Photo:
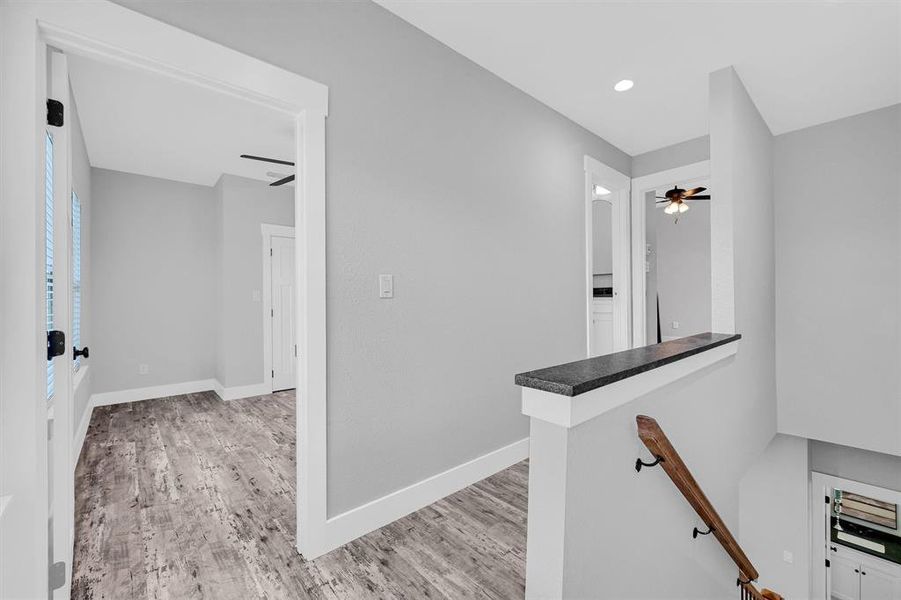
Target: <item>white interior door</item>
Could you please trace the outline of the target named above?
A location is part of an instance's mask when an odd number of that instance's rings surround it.
[[[74,517],[74,474],[72,470],[73,362],[71,331],[71,302],[72,294],[71,271],[71,237],[72,193],[70,159],[70,110],[69,85],[66,55],[54,51],[50,58],[50,97],[63,103],[63,126],[48,126],[45,142],[45,279],[48,329],[59,330],[65,333],[65,352],[48,361],[47,382],[48,416],[48,495],[50,556],[52,560],[50,582],[54,598],[68,598],[72,562]]]
[[[272,371],[273,391],[296,388],[296,369],[295,306],[295,239],[290,237],[274,236],[271,239],[271,289],[272,309],[271,313]]]

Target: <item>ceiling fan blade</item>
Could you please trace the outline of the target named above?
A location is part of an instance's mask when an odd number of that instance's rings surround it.
[[[287,161],[256,156],[252,155],[243,154],[239,157],[247,159],[272,163],[277,164],[288,165],[293,166],[296,164],[293,162]]]
[[[698,196],[693,196],[685,199],[692,200],[710,200],[712,196],[708,195],[696,195]]]
[[[663,200],[659,200],[655,203],[658,204],[667,204],[671,203],[671,200],[669,199],[665,199]]]
[[[295,175],[291,175],[277,181],[270,183],[270,187],[280,186],[295,180]]]
[[[704,187],[696,187],[698,188],[694,188],[687,190],[683,193],[683,197],[686,198],[690,197],[701,192],[705,191],[707,189]]]

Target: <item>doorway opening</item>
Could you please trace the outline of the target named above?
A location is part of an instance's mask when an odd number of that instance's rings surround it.
[[[587,356],[592,357],[628,349],[632,344],[631,321],[631,294],[629,210],[631,181],[629,177],[586,155],[585,162],[586,282],[587,327]]]
[[[5,229],[2,251],[4,272],[23,281],[17,297],[7,297],[5,317],[21,325],[2,339],[4,355],[19,357],[8,364],[3,378],[1,456],[15,456],[20,469],[6,469],[0,496],[5,517],[0,524],[0,537],[24,541],[20,552],[2,565],[3,588],[23,597],[40,597],[53,587],[60,596],[71,582],[72,510],[58,508],[73,501],[72,467],[78,439],[72,407],[77,384],[87,382],[96,350],[79,355],[77,322],[71,311],[77,301],[78,273],[71,274],[73,206],[89,200],[72,187],[67,146],[68,77],[52,63],[78,56],[133,70],[144,70],[279,112],[293,131],[292,152],[298,163],[297,185],[293,189],[295,224],[304,242],[295,246],[298,273],[296,303],[297,373],[304,373],[297,415],[296,471],[298,476],[296,548],[313,556],[322,551],[325,522],[325,182],[324,122],[327,110],[327,87],[116,5],[102,2],[65,4],[23,3],[4,8],[3,34],[5,47],[18,49],[3,55],[3,73],[19,83],[0,99],[0,115],[8,126],[4,132],[0,194],[5,198],[31,198],[31,202],[4,203],[0,221],[20,223],[16,230]],[[64,118],[53,132],[53,249],[52,286],[45,270],[45,153],[47,134],[47,100],[61,100]],[[43,333],[49,328],[47,289],[52,289],[53,327],[66,335],[60,354],[49,359]],[[257,250],[259,228],[254,233],[253,264],[259,265]],[[47,401],[51,374],[54,405],[49,412]],[[176,297],[179,289],[162,290]],[[255,307],[253,318],[258,323],[259,309]],[[162,236],[158,247],[166,249]]]

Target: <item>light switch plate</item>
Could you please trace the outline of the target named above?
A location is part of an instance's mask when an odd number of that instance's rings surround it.
[[[139,364],[138,369],[138,371],[140,375],[144,375],[149,374],[149,365],[147,364]]]
[[[790,552],[786,550],[784,551],[783,552],[783,558],[784,562],[791,564],[793,563],[793,553]]]
[[[379,274],[379,297],[383,299],[390,299],[394,297],[394,292],[393,275],[389,274]]]
[[[672,329],[679,329],[680,325],[681,324],[677,321],[673,321],[672,324]]]

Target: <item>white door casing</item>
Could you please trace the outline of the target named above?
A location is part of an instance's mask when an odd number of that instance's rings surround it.
[[[272,236],[271,240],[270,253],[271,308],[270,319],[272,347],[272,367],[271,371],[273,391],[277,391],[295,388],[296,382],[295,360],[296,356],[295,317],[294,301],[295,293],[295,280],[294,276],[295,260],[295,242],[293,237]]]

